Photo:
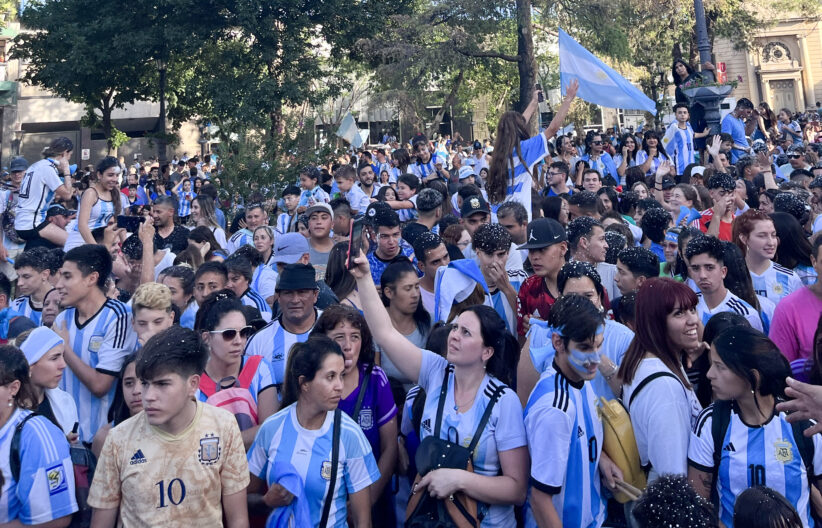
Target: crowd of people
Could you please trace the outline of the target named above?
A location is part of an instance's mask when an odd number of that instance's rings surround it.
[[[722,122],[722,134],[710,135],[698,109],[679,102],[667,130],[589,132],[580,138],[558,134],[577,91],[573,82],[549,125],[532,137],[528,124],[537,108],[538,94],[524,112],[502,114],[493,141],[422,137],[358,150],[320,167],[307,167],[284,189],[250,188],[246,196],[225,200],[218,161],[210,157],[132,164],[109,156],[82,170],[68,164],[75,146],[65,137],[53,139],[35,164],[15,157],[0,197],[3,233],[0,248],[0,525],[85,526],[429,526],[446,519],[459,526],[514,527],[812,526],[822,512],[817,480],[822,471],[822,311],[822,166],[818,117],[796,122],[794,113],[741,99]],[[632,435],[614,435],[602,406],[618,398]],[[682,82],[694,74],[681,61],[673,69]]]

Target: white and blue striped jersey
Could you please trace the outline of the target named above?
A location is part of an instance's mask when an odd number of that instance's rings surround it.
[[[540,133],[526,140],[520,141],[520,149],[522,158],[515,152],[511,153],[512,158],[508,158],[507,188],[505,201],[515,201],[521,203],[525,208],[528,214],[528,221],[531,222],[531,191],[533,183],[532,174],[536,165],[549,155],[548,143],[544,134]],[[493,221],[496,221],[496,209],[502,204],[492,204]],[[513,175],[513,185],[511,183]]]
[[[342,193],[344,198],[348,201],[352,210],[352,215],[363,213],[365,213],[366,208],[371,204],[370,197],[365,194],[359,186],[353,185],[351,189],[348,192]]]
[[[646,172],[646,176],[651,176],[655,174],[658,167],[661,162],[666,160],[667,158],[660,153],[651,161],[650,169]],[[637,151],[636,158],[637,165],[641,165],[645,163],[648,159],[648,153],[644,150],[641,149]]]
[[[50,159],[42,159],[31,165],[26,172],[21,183],[18,199],[15,211],[15,217],[14,228],[22,231],[34,229],[45,220],[47,210],[52,203],[55,190],[63,184],[58,175],[56,163]]]
[[[319,525],[325,498],[330,484],[334,411],[329,411],[322,426],[316,430],[308,430],[301,426],[296,415],[296,404],[292,404],[270,417],[262,424],[248,453],[249,471],[271,485],[276,482],[277,474],[287,468],[297,473],[304,483],[305,495],[298,500],[307,501],[312,526]],[[338,471],[329,516],[328,526],[343,528],[348,526],[346,504],[348,496],[366,488],[378,480],[380,473],[370,445],[361,429],[344,411],[341,418]]]
[[[794,268],[794,273],[796,273],[799,278],[804,286],[810,286],[814,285],[817,281],[817,274],[815,270],[812,266],[799,265]]]
[[[245,356],[262,355],[270,364],[274,383],[277,387],[281,397],[281,386],[284,382],[285,368],[291,347],[296,343],[301,343],[306,341],[313,327],[304,333],[300,334],[293,334],[282,327],[282,315],[269,323],[257,332],[248,340],[245,350]],[[321,314],[319,310],[315,310],[315,323]]]
[[[90,231],[98,228],[107,226],[108,222],[115,213],[113,202],[104,200],[98,196],[91,209],[88,222],[88,227]],[[67,251],[86,243],[83,239],[78,227],[79,214],[78,219],[72,220],[67,227],[68,236],[63,249]],[[111,192],[117,192],[116,190]]]
[[[259,404],[258,399],[258,395],[265,390],[274,386],[273,381],[270,364],[263,360],[258,363],[257,369],[248,387],[242,387],[248,389],[255,403]],[[202,392],[198,388],[195,394],[195,398],[203,402],[207,402],[208,396]],[[243,361],[240,370],[241,372],[243,367],[248,359],[248,356],[243,356]],[[219,387],[220,380],[212,380],[215,386]],[[207,372],[203,372],[203,376],[208,376]]]
[[[253,233],[245,227],[233,234],[228,240],[225,248],[229,255],[235,252],[236,250],[245,245],[253,245]]]
[[[754,290],[756,294],[767,298],[777,304],[786,296],[802,288],[802,282],[799,277],[794,271],[770,261],[769,267],[760,275],[750,271]]]
[[[396,212],[398,215],[401,222],[409,222],[418,219],[418,212],[416,208],[416,202],[418,195],[415,195],[406,200],[412,203],[414,207],[410,208],[397,209]]]
[[[676,128],[672,139],[666,148],[666,150],[670,155],[675,166],[676,174],[680,175],[684,173],[685,167],[695,161],[694,136],[694,132],[690,124],[686,122],[686,129],[680,128],[676,122],[669,125]],[[647,153],[645,157],[647,160]]]
[[[603,429],[596,410],[596,396],[590,384],[583,382],[573,383],[554,365],[543,372],[529,398],[524,413],[524,418],[531,455],[530,484],[532,488],[552,496],[552,501],[564,527],[597,528],[603,524],[606,512],[605,501],[601,493],[598,466],[603,440]],[[526,508],[526,527],[538,526],[529,503]]]
[[[197,312],[199,308],[198,303],[193,299],[182,313],[180,317],[180,326],[185,328],[194,329],[194,326]]]
[[[514,392],[497,379],[487,375],[483,379],[471,408],[463,413],[456,412],[454,398],[454,377],[452,372],[448,379],[449,387],[446,393],[440,437],[466,447],[471,443],[478,424],[490,400],[491,395],[500,387],[504,387],[504,391],[492,410],[490,418],[480,438],[472,458],[475,473],[488,476],[498,476],[501,470],[499,453],[527,445],[527,440],[520,401]],[[427,393],[420,428],[421,440],[433,434],[444,373],[446,368],[453,369],[443,357],[426,350],[422,350],[419,384]],[[481,511],[488,511],[482,522],[483,527],[516,527],[513,506],[477,504]]]
[[[290,232],[290,228],[293,220],[295,223],[298,216],[295,211],[294,215],[287,212],[282,212],[284,213],[279,214],[275,223],[275,231],[279,234],[284,234]]]
[[[690,440],[688,452],[688,464],[699,470],[714,474],[719,500],[720,519],[727,528],[733,528],[733,515],[736,499],[741,492],[755,485],[766,486],[785,496],[799,514],[804,526],[813,526],[809,498],[809,478],[793,433],[792,426],[788,423],[784,412],[776,413],[771,420],[759,427],[748,427],[740,418],[737,407],[733,403],[729,424],[722,443],[722,451],[718,469],[714,469],[714,445],[712,427],[714,405],[707,407],[699,416]],[[818,477],[822,466],[822,438],[814,434],[813,477]]]
[[[422,180],[431,175],[436,173],[436,163],[442,163],[442,160],[439,160],[436,154],[433,154],[427,163],[422,163],[417,161],[408,166],[408,172],[415,175]]]
[[[14,480],[10,467],[10,451],[15,428],[31,412],[17,408],[0,430],[0,469],[3,479],[2,491],[0,495],[0,525],[16,520],[26,525],[45,523],[69,515],[78,510],[75,494],[74,474],[67,440],[62,431],[44,417],[40,416],[29,419],[21,430],[19,455],[21,464],[19,481]]]
[[[132,315],[130,307],[116,300],[108,299],[97,313],[83,324],[78,324],[76,308],[70,307],[59,313],[53,323],[59,327],[64,326],[68,329],[69,344],[74,352],[84,363],[102,373],[117,377],[124,359],[135,347],[137,341],[132,326]],[[98,429],[108,422],[107,413],[114,396],[116,381],[105,396],[97,398],[69,368],[64,373],[59,387],[72,396],[77,406],[79,418],[79,437],[81,441],[91,442]]]
[[[250,289],[257,293],[265,300],[272,296],[276,293],[277,274],[276,269],[276,264],[271,266],[264,263],[257,266],[254,271],[250,285]]]
[[[183,217],[188,217],[191,213],[191,204],[194,198],[196,197],[196,193],[190,191],[186,192],[181,190],[178,195],[178,216]]]
[[[556,352],[551,341],[551,332],[547,321],[536,319],[531,319],[528,335],[530,347],[529,351],[533,367],[538,373],[542,373],[549,369],[554,360]],[[618,367],[633,339],[635,333],[626,326],[611,319],[606,318],[602,345],[598,353],[606,356]],[[601,373],[597,371],[595,378],[588,383],[598,397],[603,397],[608,400],[617,398]]]
[[[243,305],[252,306],[258,309],[262,317],[266,322],[270,322],[272,317],[272,311],[271,307],[260,294],[251,289],[247,289],[240,299]]]
[[[511,307],[511,306],[506,295],[499,290],[495,290],[489,294],[486,294],[486,300],[485,304],[493,307],[505,323],[508,332],[516,335],[516,328],[517,316],[516,307]]]
[[[701,292],[697,292],[698,302],[696,308],[698,314],[703,324],[707,324],[708,320],[715,314],[723,312],[734,312],[745,317],[755,330],[763,331],[763,324],[759,314],[750,304],[735,295],[728,289],[726,295],[722,302],[712,309],[709,309]]]
[[[34,307],[29,296],[22,296],[13,300],[10,304],[11,309],[17,312],[32,320],[36,325],[40,326],[42,319],[42,306],[38,308]]]
[[[330,195],[320,186],[318,185],[311,190],[303,190],[300,199],[299,206],[310,207],[317,203],[326,203],[330,202]],[[332,186],[332,193],[333,191],[333,184]]]

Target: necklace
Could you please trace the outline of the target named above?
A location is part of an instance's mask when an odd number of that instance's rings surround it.
[[[456,395],[456,391],[455,389],[454,396],[454,411],[459,411],[459,408],[463,407],[470,404],[475,400],[476,396],[477,393],[479,389],[477,389],[474,393],[472,397],[466,402],[462,404],[458,404],[457,402]]]

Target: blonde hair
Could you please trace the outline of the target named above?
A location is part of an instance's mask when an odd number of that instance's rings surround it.
[[[172,295],[170,289],[166,286],[162,284],[154,282],[141,284],[135,292],[132,298],[132,307],[134,311],[141,309],[146,309],[172,311]]]

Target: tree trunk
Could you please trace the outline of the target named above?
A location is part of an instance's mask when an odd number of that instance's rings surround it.
[[[426,129],[425,132],[426,137],[430,139],[434,131],[438,128],[444,114],[447,109],[452,106],[455,101],[459,89],[464,79],[464,70],[459,70],[457,77],[454,81],[450,92],[444,101],[441,107],[435,116],[431,126]]]
[[[515,105],[515,109],[521,113],[525,110],[533,97],[536,81],[536,66],[534,50],[532,20],[532,0],[516,0],[517,18],[517,53],[519,57],[518,65],[519,81],[519,99]],[[536,111],[531,125],[534,130],[538,121],[538,112]]]
[[[112,109],[108,104],[104,104],[101,110],[102,117],[101,120],[104,137],[106,138],[107,150],[107,155],[111,155],[114,148],[112,142],[112,123],[111,119]]]

